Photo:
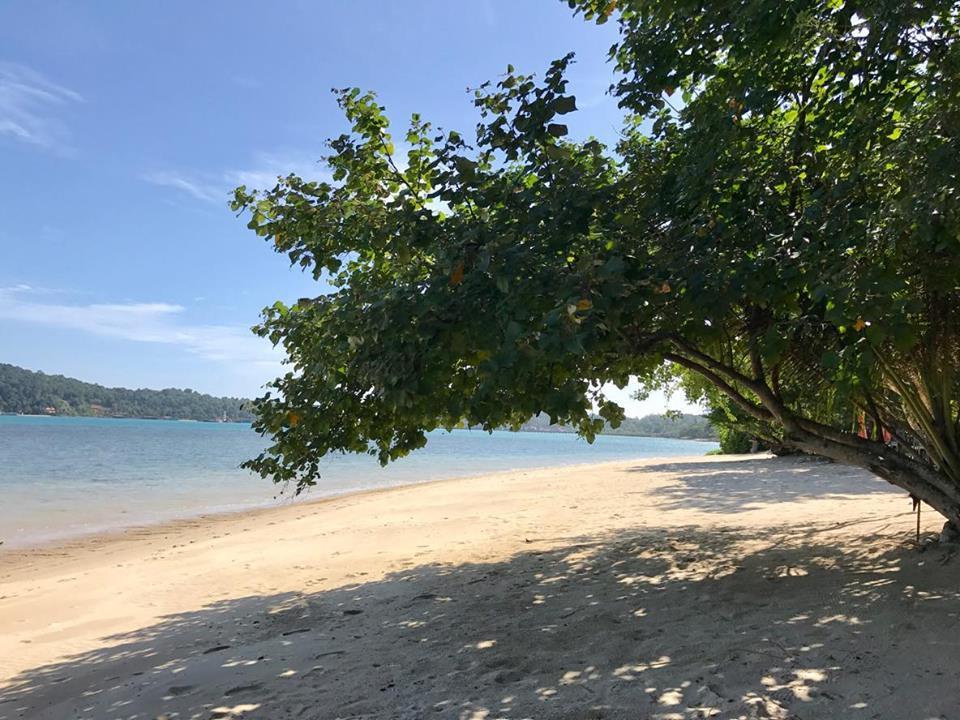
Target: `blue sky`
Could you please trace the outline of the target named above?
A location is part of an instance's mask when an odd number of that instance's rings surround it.
[[[216,0],[139,3],[6,0],[0,7],[0,189],[4,211],[0,229],[0,361],[106,384],[135,387],[191,387],[216,394],[253,395],[279,370],[277,351],[249,332],[262,306],[323,291],[255,236],[226,206],[234,185],[268,186],[279,173],[321,174],[325,140],[346,129],[329,88],[351,86],[375,90],[399,129],[413,111],[441,126],[471,131],[477,119],[467,89],[502,74],[508,62],[525,72],[542,72],[551,60],[573,50],[578,56],[569,80],[581,110],[570,122],[572,133],[614,139],[620,120],[615,101],[604,93],[612,75],[605,54],[615,37],[613,25],[600,28],[575,18],[560,0],[485,0],[457,3],[434,0],[285,1],[273,3]]]

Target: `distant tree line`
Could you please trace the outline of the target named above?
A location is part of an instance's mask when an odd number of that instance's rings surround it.
[[[718,436],[716,430],[707,417],[699,415],[677,413],[653,414],[638,418],[625,417],[618,428],[613,428],[607,423],[601,433],[606,434],[704,440],[716,440]],[[526,431],[551,432],[575,432],[575,428],[559,425],[551,425],[549,416],[542,414],[531,419],[520,428]]]
[[[253,415],[246,409],[248,401],[242,398],[216,397],[199,393],[189,389],[166,389],[162,390],[111,388],[58,375],[49,375],[6,364],[0,364],[0,412],[8,413],[89,416],[185,419],[208,421],[250,421]]]
[[[250,401],[242,398],[216,397],[187,389],[166,389],[162,390],[111,388],[58,375],[50,375],[0,363],[0,413],[41,414],[53,415],[184,419],[204,421],[222,420],[231,421],[250,421],[253,415],[247,408]],[[640,418],[626,418],[616,430],[608,425],[602,432],[606,434],[710,440],[717,440],[717,432],[707,417],[699,415],[671,413],[664,415],[650,415]],[[531,418],[520,430],[539,432],[575,432],[571,427],[551,424],[549,416],[543,414]]]

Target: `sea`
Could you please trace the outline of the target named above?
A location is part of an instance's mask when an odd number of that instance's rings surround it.
[[[659,457],[701,455],[718,446],[713,443],[688,440],[603,435],[590,445],[573,434],[558,433],[463,430],[431,432],[426,447],[383,468],[370,456],[336,455],[325,459],[317,486],[294,498],[291,490],[238,467],[245,460],[256,456],[268,442],[246,424],[103,418],[0,416],[0,550],[49,543],[89,534],[195,516],[289,503],[371,489],[509,470]]]

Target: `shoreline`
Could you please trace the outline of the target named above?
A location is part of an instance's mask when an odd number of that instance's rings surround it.
[[[679,456],[641,457],[633,459],[620,459],[598,462],[571,463],[512,468],[493,472],[480,471],[475,474],[460,475],[417,481],[403,481],[393,484],[347,490],[318,496],[312,498],[291,496],[280,498],[281,490],[273,502],[252,504],[230,509],[188,513],[151,522],[135,522],[127,525],[93,528],[87,531],[24,541],[8,542],[0,537],[0,568],[5,557],[13,554],[68,549],[89,540],[122,539],[124,535],[133,534],[140,536],[152,530],[163,532],[175,531],[178,526],[189,525],[198,521],[214,521],[273,511],[281,511],[292,507],[318,504],[353,496],[360,496],[414,487],[530,472],[597,467],[602,467],[625,463],[663,462],[673,460],[695,460],[701,457],[697,455]],[[764,457],[763,453],[745,457]],[[264,484],[276,485],[265,479]]]
[[[942,642],[943,619],[954,615],[960,566],[934,548],[922,556],[911,547],[915,521],[905,495],[864,471],[806,459],[693,455],[507,472],[369,490],[280,507],[190,519],[0,555],[0,720],[49,720],[127,717],[313,718],[611,718],[639,716],[668,720],[698,717],[833,719],[865,705],[875,717],[896,717],[907,706],[928,717],[948,716],[956,702],[938,677],[960,663],[960,646]],[[924,531],[933,534],[940,526],[934,513],[924,513]],[[889,691],[890,673],[911,682]]]

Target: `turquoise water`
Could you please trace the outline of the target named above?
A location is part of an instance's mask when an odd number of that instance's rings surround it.
[[[279,487],[238,467],[242,461],[256,455],[266,442],[246,425],[118,419],[0,416],[0,538],[6,547],[27,545],[81,534],[178,518],[293,501]],[[600,436],[592,446],[571,434],[460,431],[432,433],[426,447],[384,469],[366,456],[334,456],[326,460],[318,486],[304,495],[307,499],[379,487],[523,468],[602,462],[625,459],[703,454],[715,444],[692,441],[651,438]]]

